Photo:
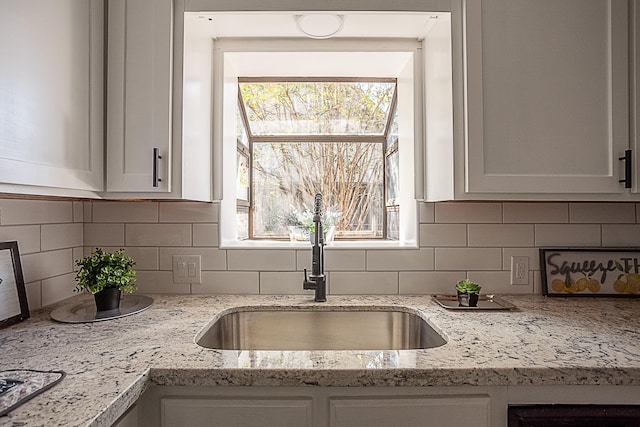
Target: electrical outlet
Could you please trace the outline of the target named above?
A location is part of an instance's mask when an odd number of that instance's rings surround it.
[[[173,255],[173,283],[201,283],[201,255]]]
[[[528,284],[529,280],[529,256],[511,256],[511,285],[524,285]]]

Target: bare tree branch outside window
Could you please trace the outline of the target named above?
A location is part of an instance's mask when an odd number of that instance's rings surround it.
[[[385,141],[395,94],[395,81],[319,81],[288,81],[266,82],[240,82],[240,93],[249,133],[252,175],[252,221],[253,237],[262,238],[288,237],[287,225],[292,213],[300,213],[312,207],[315,193],[323,193],[325,207],[340,213],[336,228],[336,236],[346,238],[380,238],[384,236],[385,213]]]

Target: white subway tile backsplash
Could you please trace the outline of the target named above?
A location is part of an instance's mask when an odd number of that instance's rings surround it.
[[[41,226],[41,250],[46,251],[50,250],[83,246],[83,223],[69,223],[67,224],[45,224]]]
[[[81,223],[84,222],[84,202],[77,201],[73,201],[73,213],[72,218],[73,216],[73,222]]]
[[[534,242],[534,229],[533,225],[523,224],[468,224],[468,246],[473,247],[503,247],[532,246]]]
[[[88,223],[92,222],[92,202],[83,202],[83,221],[84,223]]]
[[[218,203],[176,202],[87,201],[83,202],[10,199],[0,199],[0,241],[18,240],[31,310],[73,295],[75,262],[99,246],[109,251],[123,248],[136,262],[140,293],[190,293],[309,294],[311,299],[314,292],[302,290],[303,268],[311,269],[311,248],[295,248],[280,250],[219,249]],[[441,203],[419,203],[420,249],[350,249],[326,247],[325,258],[329,294],[417,294],[453,293],[455,282],[468,277],[483,284],[483,293],[541,293],[541,275],[539,263],[539,247],[640,247],[640,203],[552,202],[446,202]],[[173,284],[172,259],[173,254],[201,255],[203,284]],[[510,260],[512,256],[529,256],[529,285],[510,285]]]
[[[303,289],[302,285],[304,276],[301,272],[260,272],[259,276],[260,284],[260,294],[272,295],[283,294],[306,294],[310,292]]]
[[[4,226],[0,227],[0,241],[4,242],[9,241],[17,241],[20,254],[26,254],[40,251],[40,225],[30,225],[28,226]]]
[[[340,295],[390,295],[398,293],[398,272],[377,272],[373,273],[365,272],[331,272],[329,275],[329,294]]]
[[[535,202],[520,202],[516,203],[503,203],[503,223],[565,223],[569,222],[569,211],[567,203]]]
[[[192,229],[190,224],[126,224],[125,229],[125,242],[126,246],[191,246]]]
[[[116,246],[120,247],[125,245],[125,228],[124,224],[106,224],[84,223],[84,245],[92,248],[108,246]]]
[[[457,282],[466,278],[466,272],[455,271],[455,272],[440,271],[420,272],[401,272],[399,274],[399,293],[406,295],[437,294],[455,294],[454,286]]]
[[[104,250],[109,251],[116,251],[122,248],[125,250],[125,254],[133,259],[135,263],[135,270],[159,270],[159,255],[158,257],[159,248],[155,247],[103,247]]]
[[[191,284],[191,293],[196,294],[259,294],[259,272],[217,272],[210,271],[206,272],[202,271],[202,284]]]
[[[636,217],[635,203],[586,203],[569,203],[570,219],[570,223],[635,223]]]
[[[533,292],[535,294],[543,294],[542,276],[542,272],[540,271],[534,271]]]
[[[569,224],[565,225],[553,224],[546,224],[538,225],[535,225],[535,241],[534,245],[537,247],[544,247],[548,246],[555,247],[578,246],[601,246],[601,225],[575,225]]]
[[[500,270],[502,267],[502,250],[499,248],[435,248],[435,270]]]
[[[481,292],[482,294],[505,293],[521,293],[531,294],[533,291],[533,273],[530,272],[528,285],[510,285],[510,272],[504,271],[468,271],[468,278],[482,286]]]
[[[325,258],[325,262],[324,266],[326,271],[364,271],[366,262],[365,254],[365,250],[348,250],[330,249],[324,251]],[[309,266],[311,263],[311,254],[309,254]]]
[[[190,285],[187,283],[173,283],[173,273],[169,271],[137,271],[137,288],[136,293],[161,293],[182,294],[186,294],[190,293]]]
[[[114,222],[119,223],[154,223],[158,222],[158,202],[115,202],[101,201],[92,203],[92,218],[93,222],[100,223]]]
[[[76,284],[75,279],[75,274],[65,274],[67,275],[58,276],[45,279],[42,280],[42,305],[44,306],[49,305],[76,295],[74,291]]]
[[[226,251],[215,248],[203,248],[190,247],[186,248],[159,248],[160,270],[173,270],[173,255],[201,255],[201,270],[226,270]]]
[[[454,202],[448,202],[446,203],[439,203],[435,205],[435,222],[440,223],[502,223],[502,203]]]
[[[306,268],[307,270],[311,270],[312,264],[312,259],[311,261],[312,253],[311,248],[304,250],[296,250],[296,271],[302,271]]]
[[[602,245],[605,247],[640,247],[640,225],[602,224]]]
[[[257,271],[295,271],[296,267],[296,250],[228,250],[227,254],[228,270]]]
[[[84,253],[84,247],[75,247],[73,248],[72,249],[73,271],[77,272],[79,268],[76,264],[76,261],[80,260],[85,256]]]
[[[193,246],[200,246],[219,247],[219,239],[218,224],[209,224],[193,223]]]
[[[29,311],[31,312],[42,307],[41,288],[41,282],[39,281],[27,283],[26,282],[25,287]]]
[[[463,247],[467,245],[467,224],[420,224],[419,231],[419,245],[422,247],[436,247],[440,246],[449,247]]]
[[[161,202],[159,205],[159,222],[196,223],[202,222],[206,223],[217,223],[219,214],[219,205],[215,203],[193,202]]]
[[[433,223],[435,220],[435,203],[419,203],[419,223]]]
[[[21,255],[21,261],[25,283],[37,281],[73,272],[73,254],[72,249],[63,249],[54,251],[42,252],[31,254]]]
[[[432,270],[434,266],[434,250],[431,248],[424,248],[416,250],[409,249],[387,250],[366,250],[367,257],[366,261],[367,271],[396,271],[419,270]]]
[[[0,199],[0,209],[2,213],[0,217],[0,225],[20,225],[43,224],[73,222],[73,203],[69,201],[56,201],[34,200],[12,199]]]
[[[511,265],[511,256],[525,256],[529,258],[529,270],[540,270],[540,264],[539,249],[531,247],[532,248],[503,248],[503,265],[502,269],[510,271]]]

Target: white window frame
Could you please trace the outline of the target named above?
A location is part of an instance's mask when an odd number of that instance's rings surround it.
[[[219,39],[214,42],[213,64],[213,109],[214,195],[220,195],[220,247],[225,248],[256,247],[275,248],[308,247],[304,242],[298,242],[237,240],[235,176],[236,170],[236,112],[238,95],[237,88],[238,77],[268,77],[290,75],[322,77],[348,76],[353,77],[389,77],[398,79],[399,138],[400,164],[400,239],[396,241],[379,240],[371,241],[334,241],[331,246],[345,248],[414,248],[418,246],[418,215],[416,191],[416,183],[422,182],[423,173],[421,157],[423,140],[423,119],[422,54],[420,41],[404,39],[359,39],[311,40]]]

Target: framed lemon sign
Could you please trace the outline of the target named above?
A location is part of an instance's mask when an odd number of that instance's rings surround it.
[[[640,249],[599,249],[540,249],[540,255],[543,291],[544,295],[553,296],[596,296],[619,297],[640,297]]]

